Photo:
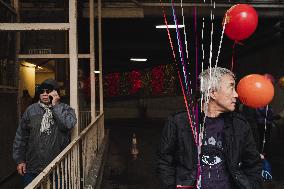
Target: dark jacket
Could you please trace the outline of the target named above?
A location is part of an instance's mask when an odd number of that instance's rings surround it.
[[[18,128],[16,134],[13,146],[13,158],[17,164],[25,162],[27,167],[27,172],[39,174],[69,143],[70,141],[70,130],[75,126],[77,121],[74,109],[64,103],[60,103],[53,107],[51,111],[52,111],[54,121],[54,125],[51,128],[51,134],[49,135],[40,132],[41,122],[45,111],[38,103],[34,103],[28,107],[22,117]]]
[[[174,189],[177,185],[196,186],[197,160],[197,148],[193,138],[192,132],[189,123],[186,112],[182,112],[169,117],[167,122],[163,130],[160,146],[158,152],[158,165],[157,170],[163,185],[163,189]],[[224,152],[226,160],[226,164],[235,187],[238,189],[262,189],[262,178],[261,176],[262,164],[259,153],[257,151],[250,127],[245,119],[238,114],[233,112],[223,114],[225,123],[224,130],[225,137],[224,146]]]

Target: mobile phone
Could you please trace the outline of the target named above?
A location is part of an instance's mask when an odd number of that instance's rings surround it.
[[[50,102],[52,102],[53,98],[50,94],[49,97]]]

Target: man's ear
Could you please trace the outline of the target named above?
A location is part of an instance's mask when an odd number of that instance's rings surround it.
[[[210,90],[210,94],[209,92],[210,96],[209,94],[210,98],[212,98],[214,101],[216,98],[216,91],[214,90]]]

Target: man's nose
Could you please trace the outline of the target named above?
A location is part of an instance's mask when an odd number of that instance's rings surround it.
[[[233,94],[235,98],[238,98],[238,92],[237,94],[236,90],[234,90],[234,94]]]

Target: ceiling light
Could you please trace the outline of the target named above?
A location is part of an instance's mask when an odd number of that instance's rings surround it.
[[[146,62],[147,60],[147,58],[130,58],[130,61],[141,62]]]
[[[163,29],[167,28],[172,29],[174,28],[175,30],[176,26],[177,25],[157,25],[156,28],[159,29]],[[184,25],[178,25],[178,28],[184,28]]]

